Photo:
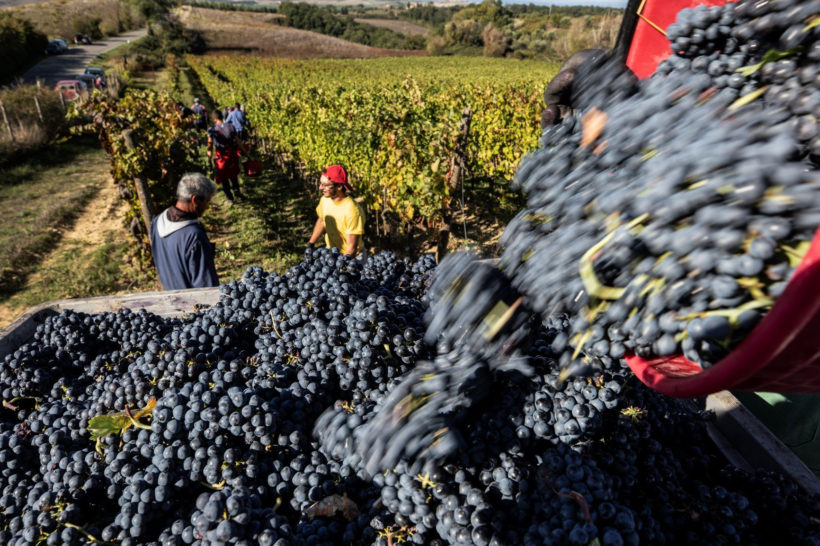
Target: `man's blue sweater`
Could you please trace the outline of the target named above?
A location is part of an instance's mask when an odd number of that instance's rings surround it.
[[[229,123],[233,126],[237,133],[242,133],[247,126],[247,119],[244,114],[239,109],[235,109],[229,113],[225,122]]]
[[[168,214],[169,208],[152,220],[150,237],[153,256],[163,287],[168,290],[219,286],[219,282],[214,263],[215,247],[209,240],[201,223],[196,219],[185,219],[178,221],[171,221]]]

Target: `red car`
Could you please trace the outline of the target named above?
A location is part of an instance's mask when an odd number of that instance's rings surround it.
[[[88,94],[89,90],[84,81],[74,79],[76,80],[62,80],[57,83],[54,89],[62,94],[66,101],[73,101]]]

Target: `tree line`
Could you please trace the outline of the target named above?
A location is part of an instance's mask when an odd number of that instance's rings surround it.
[[[423,49],[425,45],[425,39],[417,36],[407,36],[385,28],[380,28],[357,22],[352,15],[337,14],[328,8],[301,2],[284,2],[279,8],[278,12],[285,16],[285,21],[288,26],[299,29],[311,31],[374,47],[393,49]]]

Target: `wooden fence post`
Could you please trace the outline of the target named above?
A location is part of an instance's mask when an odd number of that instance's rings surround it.
[[[146,233],[150,234],[150,229],[153,218],[153,208],[146,181],[137,175],[134,181],[141,208],[144,223],[146,229]],[[122,131],[122,135],[127,149],[132,151],[136,148],[133,137],[133,130],[127,129]]]
[[[3,120],[11,142],[14,143],[15,141],[11,126],[9,121],[5,107],[2,101],[0,101],[0,111],[2,114]]]
[[[42,124],[44,124],[44,117],[42,111],[41,106],[38,95],[34,95],[34,100],[39,118]]]
[[[463,175],[466,168],[466,145],[473,113],[470,108],[465,108],[462,113],[462,118],[459,124],[459,135],[454,154],[451,159],[450,170],[448,174],[447,183],[451,197],[455,194],[462,182]],[[450,212],[449,199],[441,211],[442,217],[442,225],[439,231],[436,255],[437,263],[441,261],[447,253],[451,229],[452,218]]]

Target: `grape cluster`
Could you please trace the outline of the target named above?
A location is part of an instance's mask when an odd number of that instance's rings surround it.
[[[791,124],[805,156],[816,165],[820,155],[820,141],[817,130],[817,120],[820,113],[820,82],[817,65],[820,60],[820,45],[817,21],[820,5],[816,2],[783,1],[779,2],[742,2],[713,7],[700,6],[680,13],[677,22],[669,27],[668,34],[674,55],[660,65],[658,72],[682,71],[709,76],[714,86],[737,98],[763,92],[762,100],[771,106],[787,109],[791,115]]]
[[[515,179],[527,196],[527,207],[506,228],[501,266],[511,283],[543,317],[559,311],[573,316],[568,342],[559,363],[578,370],[577,359],[618,358],[631,353],[647,358],[681,354],[705,368],[722,359],[748,335],[784,289],[820,223],[820,197],[814,145],[820,90],[815,86],[818,2],[742,2],[682,11],[669,33],[674,53],[650,79],[635,84],[622,75],[629,70],[611,59],[600,60],[580,77],[573,92],[579,104],[579,114],[544,132],[540,148],[523,161]],[[597,92],[622,80],[621,94]],[[766,31],[748,33],[750,27],[764,26]]]

